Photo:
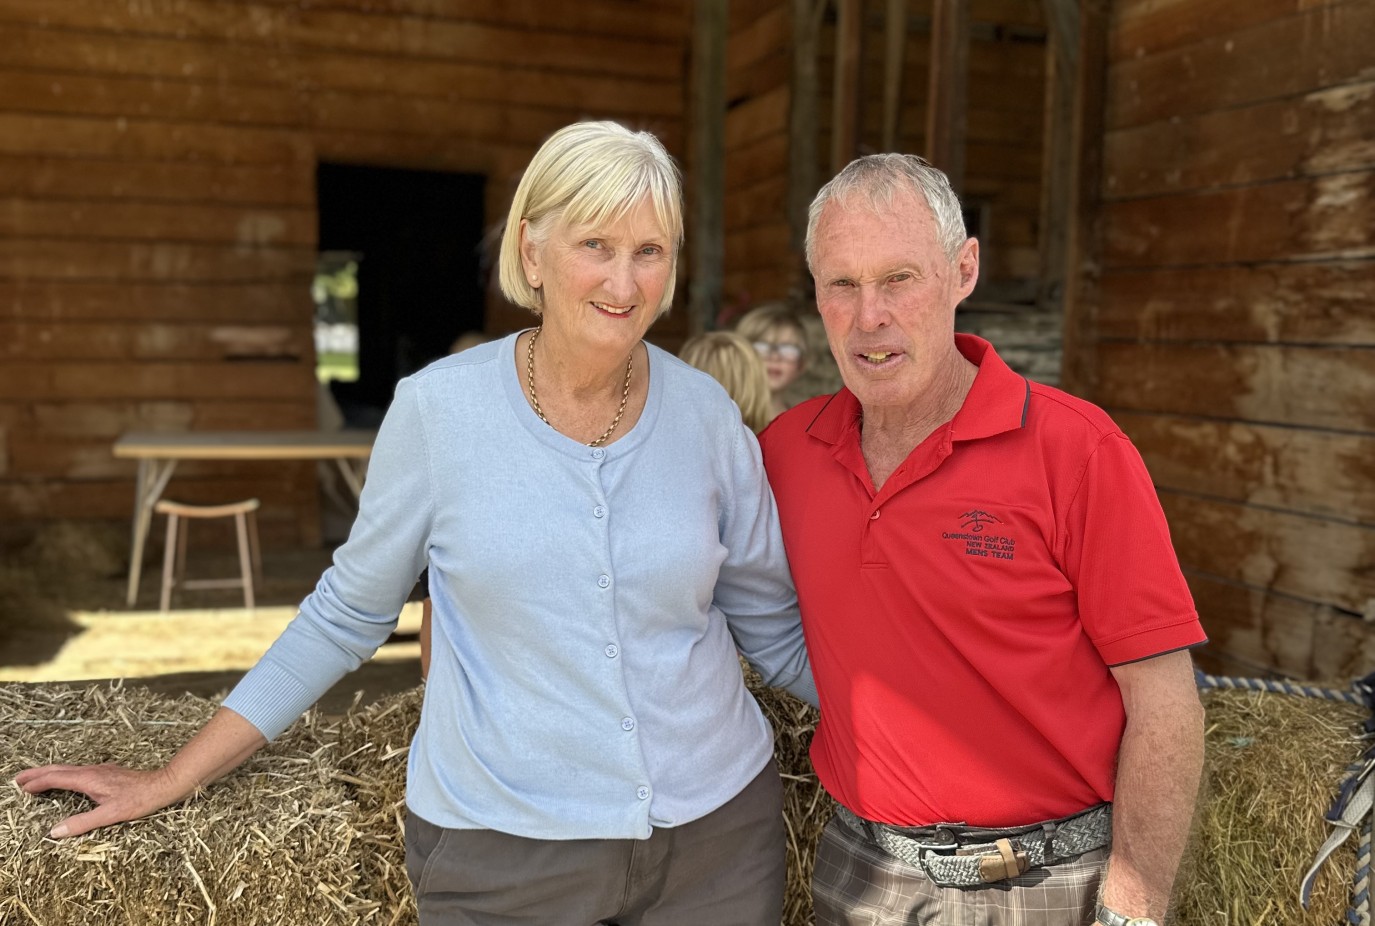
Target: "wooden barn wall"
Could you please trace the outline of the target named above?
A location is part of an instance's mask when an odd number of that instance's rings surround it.
[[[798,282],[800,265],[791,252],[786,204],[788,191],[789,110],[792,99],[792,25],[790,0],[731,0],[727,48],[724,187],[725,254],[723,272],[724,314],[728,317],[761,303],[783,299]]]
[[[1331,0],[1210,0],[1206,3],[1116,0],[1109,25],[1100,276],[1089,282],[1086,309],[1094,320],[1092,397],[1107,407],[1136,442],[1152,472],[1211,641],[1206,656],[1213,668],[1340,679],[1375,669],[1375,328],[1375,32],[1375,3]]]
[[[0,0],[0,522],[7,536],[46,519],[129,519],[134,465],[111,458],[111,442],[125,429],[311,428],[316,420],[310,285],[318,242],[314,171],[319,161],[484,174],[487,179],[486,225],[501,220],[520,171],[543,136],[578,118],[613,118],[657,132],[675,154],[682,149],[688,16],[684,0],[589,0],[575,5],[519,0],[60,0]],[[316,492],[312,465],[182,464],[169,493],[193,502],[259,495],[267,537],[300,538],[315,517]],[[487,313],[489,331],[500,332],[529,323],[529,314],[503,304],[493,289]],[[663,323],[673,332],[686,321],[678,311]]]
[[[981,298],[999,301],[1033,301],[1039,266],[1037,227],[1040,205],[1041,144],[1044,113],[1045,31],[1041,0],[970,0],[971,39],[968,56],[964,201],[985,207],[988,224],[982,240]],[[909,2],[909,28],[905,52],[897,148],[902,151],[925,155],[931,0]],[[867,4],[862,49],[861,152],[882,151],[884,36],[883,4]],[[827,21],[820,44],[821,180],[834,174],[829,161],[835,38],[833,21]]]

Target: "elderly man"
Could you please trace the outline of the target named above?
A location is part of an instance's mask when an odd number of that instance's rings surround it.
[[[1150,479],[1133,445],[1100,408],[1015,374],[983,339],[954,333],[954,311],[978,281],[979,242],[965,237],[959,203],[944,175],[914,156],[887,154],[859,158],[820,191],[811,208],[806,246],[820,312],[846,387],[785,412],[761,437],[799,595],[823,715],[810,752],[819,778],[841,806],[823,834],[812,885],[819,924],[976,924],[1145,926],[1163,921],[1191,820],[1202,766],[1202,715],[1187,649],[1205,640]]]

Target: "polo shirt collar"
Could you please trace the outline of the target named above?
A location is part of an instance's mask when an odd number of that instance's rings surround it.
[[[1029,407],[1030,385],[1025,378],[1010,369],[986,340],[973,335],[956,333],[955,342],[962,355],[979,368],[976,378],[963,404],[951,422],[951,439],[956,441],[979,439],[1023,427]],[[857,428],[861,412],[859,400],[847,389],[843,387],[829,399],[806,429],[809,435],[832,445],[840,443],[848,431]]]
[[[955,441],[974,440],[1018,429],[1025,425],[1030,399],[1030,385],[1027,379],[1014,371],[1001,359],[988,341],[970,334],[955,334],[956,345],[963,356],[978,367],[976,378],[960,409],[953,418],[950,438]]]

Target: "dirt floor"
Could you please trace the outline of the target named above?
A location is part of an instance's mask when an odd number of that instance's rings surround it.
[[[262,582],[257,591],[257,608],[246,610],[239,590],[175,591],[170,612],[158,613],[160,566],[146,565],[135,608],[123,604],[127,576],[118,535],[97,529],[84,534],[74,525],[6,558],[0,571],[0,682],[88,684],[118,678],[172,695],[187,692],[211,698],[226,692],[279,635],[329,563],[329,550],[265,550]],[[320,703],[331,714],[349,707],[359,692],[366,701],[419,684],[419,603],[412,602],[403,610],[397,632],[370,662],[343,680]],[[187,576],[215,577],[233,575],[237,567],[232,551],[190,552]]]

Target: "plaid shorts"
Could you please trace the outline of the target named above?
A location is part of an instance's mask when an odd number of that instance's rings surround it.
[[[812,887],[817,926],[1082,926],[1093,923],[1097,890],[1111,849],[1107,846],[1049,866],[1031,869],[1017,877],[975,888],[942,887],[932,883],[923,870],[893,856],[833,817],[826,827],[818,844]]]

